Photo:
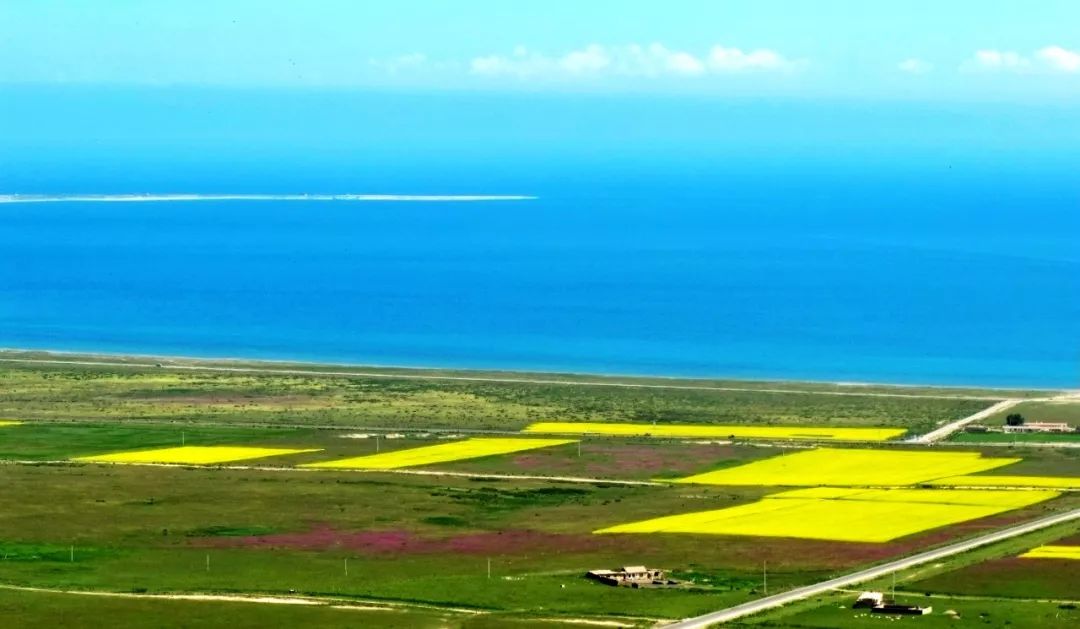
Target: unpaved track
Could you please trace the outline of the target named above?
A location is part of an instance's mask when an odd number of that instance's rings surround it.
[[[838,589],[884,576],[919,565],[941,559],[1069,521],[1080,519],[1080,508],[1057,514],[921,553],[808,586],[799,588],[665,626],[665,629],[702,629],[755,614]]]
[[[83,590],[55,589],[5,584],[0,584],[0,589],[14,591],[132,599],[155,600],[172,600],[206,602],[218,602],[316,606],[331,606],[345,609],[379,611],[398,611],[412,608],[444,611],[459,614],[480,614],[486,612],[470,609],[417,604],[408,604],[380,601],[367,601],[338,597],[310,596],[280,596],[260,594],[242,595],[225,595],[196,593],[172,594],[156,594]]]
[[[462,616],[479,616],[493,613],[485,610],[451,607],[419,603],[407,603],[380,600],[376,601],[339,597],[317,596],[281,596],[261,594],[239,595],[226,595],[193,593],[177,594],[159,594],[57,589],[0,584],[0,590],[35,593],[129,599],[258,604],[271,605],[291,605],[323,607],[340,610],[398,612],[417,611],[440,612]],[[533,619],[538,621],[589,626],[629,628],[636,624],[610,619],[557,617]],[[620,617],[640,621],[657,622],[656,618]]]
[[[1026,400],[1018,399],[1006,399],[978,412],[940,427],[928,433],[913,438],[909,442],[921,444],[931,444],[947,438],[957,431],[972,423],[999,413],[1015,406]]]

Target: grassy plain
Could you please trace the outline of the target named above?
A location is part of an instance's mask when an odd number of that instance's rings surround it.
[[[1073,521],[958,555],[937,563],[912,568],[896,575],[860,585],[855,590],[822,596],[744,619],[733,626],[801,628],[861,628],[895,624],[916,627],[950,627],[972,625],[1003,628],[1026,627],[1053,629],[1076,626],[1080,619],[1076,588],[1080,574],[1080,561],[1018,559],[1017,555],[1046,543],[1080,543],[1080,522]],[[916,617],[884,617],[850,608],[858,591],[869,590],[889,592],[894,586],[900,603],[934,607],[932,615]]]
[[[340,426],[401,429],[479,429],[516,431],[540,421],[677,423],[841,427],[889,427],[926,431],[942,422],[961,418],[988,406],[994,398],[965,399],[948,390],[928,390],[933,397],[902,397],[919,394],[910,389],[783,384],[784,392],[773,392],[774,384],[692,380],[576,378],[593,383],[569,386],[570,378],[541,373],[530,383],[528,374],[380,370],[379,375],[306,375],[302,373],[260,373],[181,370],[163,367],[46,365],[0,362],[0,417],[24,420],[154,422],[286,426]]]
[[[949,441],[961,444],[1013,444],[1017,445],[1051,443],[1080,443],[1080,433],[1003,433],[999,432],[979,433],[971,433],[959,432],[950,437]]]
[[[866,564],[1070,505],[1056,501],[1017,512],[882,544],[857,544],[778,538],[767,545],[752,537],[684,535],[640,536],[595,536],[591,531],[603,524],[754,502],[769,491],[762,488],[660,487],[440,478],[384,473],[319,472],[82,465],[0,465],[0,583],[53,588],[159,593],[180,592],[307,594],[471,608],[497,613],[681,618],[759,596],[759,569],[764,560],[770,565],[770,587],[783,588],[811,582]],[[581,578],[585,570],[637,562],[664,567],[698,583],[693,589],[639,591],[602,586]]]
[[[1066,422],[1075,426],[1080,425],[1080,398],[1072,400],[1046,401],[1032,401],[1024,402],[990,417],[983,423],[990,425],[1004,425],[1007,416],[1016,413],[1023,415],[1028,422]]]
[[[440,629],[446,627],[472,628],[481,626],[468,624],[469,617],[431,610],[336,609],[329,606],[286,605],[239,602],[194,601],[108,597],[8,590],[0,588],[0,617],[6,627],[107,627],[121,629],[144,629],[149,626],[166,629],[183,629],[196,626],[200,627],[230,629],[301,626],[306,627],[327,627],[360,626],[373,629]]]
[[[1054,602],[1026,600],[976,599],[938,595],[927,596],[916,594],[897,595],[896,600],[902,604],[931,606],[934,612],[927,616],[909,617],[883,616],[871,613],[865,609],[850,609],[855,594],[822,597],[816,601],[816,607],[780,617],[772,616],[765,620],[748,619],[729,626],[746,627],[770,627],[790,629],[852,629],[880,627],[916,627],[930,629],[973,625],[979,627],[1003,629],[1020,627],[1036,629],[1070,629],[1080,624],[1080,610]],[[944,612],[952,610],[956,616]]]
[[[275,365],[276,372],[209,371],[202,368],[261,369],[266,365],[164,361],[160,368],[110,356],[119,366],[0,364],[0,416],[24,422],[0,433],[0,585],[135,593],[190,593],[334,596],[361,604],[372,601],[410,606],[408,612],[337,610],[321,607],[107,598],[0,590],[0,612],[19,621],[62,626],[97,613],[113,626],[138,626],[145,614],[165,614],[177,626],[314,625],[509,627],[559,626],[548,621],[627,619],[643,624],[707,612],[761,596],[760,568],[768,562],[770,591],[814,582],[849,570],[1080,504],[1073,495],[992,516],[875,544],[731,535],[592,535],[597,528],[670,515],[751,505],[780,490],[768,486],[618,485],[601,479],[640,480],[689,476],[770,458],[787,450],[765,444],[679,438],[582,438],[581,444],[432,464],[423,471],[471,472],[479,477],[421,476],[406,471],[288,470],[292,465],[408,450],[472,436],[475,430],[515,432],[537,421],[635,422],[640,424],[849,428],[876,427],[920,431],[983,409],[1001,394],[991,391],[785,383],[762,383],[381,369],[376,373],[285,373],[317,366]],[[183,445],[322,450],[253,461],[251,469],[56,463],[73,457]],[[634,590],[601,586],[582,578],[585,570],[637,563],[666,568],[693,586],[668,590]],[[1080,476],[1080,459],[1070,453],[998,448],[968,449],[1024,459],[1022,475]],[[575,483],[522,479],[500,480],[484,474],[593,477],[601,480]]]

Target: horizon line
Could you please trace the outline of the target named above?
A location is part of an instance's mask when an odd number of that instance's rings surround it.
[[[357,202],[467,202],[535,200],[539,197],[528,195],[424,195],[402,194],[189,194],[185,193],[165,194],[77,194],[55,195],[13,194],[0,194],[0,203],[98,202],[185,202],[208,201],[308,201],[329,202],[334,201]]]

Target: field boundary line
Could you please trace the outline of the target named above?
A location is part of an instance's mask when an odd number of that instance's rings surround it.
[[[305,595],[296,595],[284,596],[269,594],[234,594],[230,595],[202,593],[164,593],[158,594],[93,590],[81,590],[57,589],[7,584],[0,584],[0,590],[55,594],[150,600],[171,600],[203,602],[245,603],[326,607],[335,607],[353,610],[378,611],[398,611],[404,609],[419,609],[436,610],[461,614],[478,615],[493,613],[485,610],[393,601],[357,599],[348,598]]]
[[[230,373],[272,374],[308,376],[320,376],[450,381],[602,387],[756,393],[799,394],[838,396],[968,400],[983,401],[1000,401],[1003,396],[979,395],[920,394],[916,393],[804,390],[798,389],[742,387],[621,382],[605,382],[593,380],[576,381],[538,378],[524,378],[485,376],[462,376],[408,373],[392,373],[373,371],[338,371],[307,369],[209,366],[105,361],[11,358],[3,357],[0,362],[16,363],[141,368],[165,370],[225,372]],[[1026,399],[1032,401],[1051,399],[1037,397]],[[886,387],[901,387],[904,385],[879,385]]]
[[[169,463],[124,463],[76,461],[68,460],[0,460],[0,465],[41,466],[82,466],[87,465],[137,467],[149,467],[216,470],[318,473],[335,473],[348,474],[352,473],[373,474],[383,473],[420,476],[449,477],[507,480],[529,480],[550,482],[583,484],[664,487],[670,484],[654,481],[563,476],[522,475],[431,470],[396,469],[303,468],[278,466],[195,464]]]
[[[820,594],[867,581],[926,563],[972,550],[984,546],[1080,518],[1080,507],[1064,513],[1060,513],[970,539],[962,541],[831,579],[700,616],[665,625],[665,629],[702,629],[776,608]]]

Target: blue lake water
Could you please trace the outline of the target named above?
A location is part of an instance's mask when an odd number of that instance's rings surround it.
[[[1080,358],[1080,257],[1072,198],[1054,194],[1001,201],[945,189],[911,195],[907,183],[873,183],[841,195],[795,197],[758,182],[742,191],[696,182],[681,185],[585,186],[560,190],[517,190],[541,196],[535,201],[464,203],[249,202],[0,204],[0,346],[51,349],[314,360],[377,364],[762,378],[1065,386],[1076,383]],[[1019,205],[1039,202],[1042,212],[1023,212]]]
[[[715,99],[269,91],[8,87],[0,104],[0,193],[278,193],[525,194],[540,197],[528,202],[450,203],[229,202],[0,204],[0,347],[293,359],[374,364],[912,383],[1075,386],[1080,382],[1080,133],[1075,108],[982,104],[740,102]]]

